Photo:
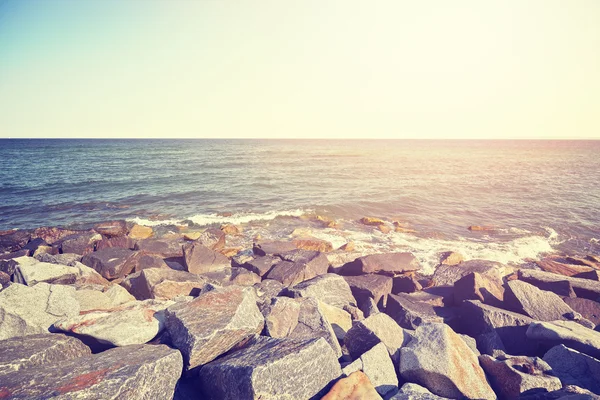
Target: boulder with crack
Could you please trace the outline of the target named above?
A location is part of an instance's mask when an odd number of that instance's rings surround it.
[[[349,285],[341,276],[329,273],[305,281],[287,289],[286,294],[293,298],[306,297],[312,297],[332,306],[343,308],[346,306],[356,306],[356,301],[353,296]]]
[[[559,345],[552,348],[544,355],[543,359],[552,369],[554,375],[559,378],[563,386],[572,385],[587,389],[597,394],[600,394],[600,360],[597,359],[562,345]]]

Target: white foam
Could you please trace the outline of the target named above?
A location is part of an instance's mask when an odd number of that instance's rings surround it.
[[[129,218],[126,220],[134,223],[138,225],[146,226],[150,226],[150,227],[154,226],[167,225],[177,225],[181,223],[181,220],[173,219],[155,220],[151,220],[143,218],[137,217],[133,217],[135,218]]]
[[[272,220],[278,217],[298,217],[306,213],[306,210],[297,209],[295,210],[275,211],[263,213],[237,213],[230,216],[225,216],[214,213],[208,214],[197,214],[193,216],[179,220],[174,219],[156,220],[150,220],[138,217],[132,218],[128,220],[137,224],[147,226],[151,226],[180,224],[186,221],[191,221],[197,225],[204,226],[215,224],[224,224],[228,223],[235,224],[243,224],[255,221],[265,221]]]

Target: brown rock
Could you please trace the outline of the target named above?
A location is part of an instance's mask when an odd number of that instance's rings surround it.
[[[267,279],[273,279],[278,281],[287,287],[292,286],[304,281],[326,273],[329,266],[328,258],[323,254],[319,252],[300,250],[295,250],[281,254],[283,261],[275,265],[266,276]]]
[[[261,257],[257,257],[242,264],[241,267],[245,268],[257,274],[262,277],[268,273],[274,265],[282,261],[279,257],[269,256],[263,256]]]
[[[178,296],[197,296],[208,280],[201,276],[183,271],[178,271],[167,269],[149,268],[130,275],[120,283],[120,284],[139,300],[152,299],[159,299],[170,300]]]
[[[333,251],[333,247],[330,242],[312,237],[301,237],[293,240],[293,242],[296,248],[304,250],[309,250],[323,252],[328,252]]]
[[[344,278],[349,285],[353,295],[358,303],[359,308],[363,309],[368,303],[368,299],[370,298],[374,300],[375,304],[385,307],[387,300],[387,296],[391,293],[393,285],[393,279],[387,276],[375,274],[367,274],[369,275],[349,276],[344,276]]]
[[[153,268],[170,269],[169,265],[165,261],[163,258],[157,255],[149,254],[140,251],[136,251],[128,260],[127,265],[127,269],[130,269],[131,271],[138,272],[145,269]]]
[[[215,228],[209,228],[202,232],[196,241],[196,242],[216,251],[220,250],[224,248],[226,243],[225,233],[219,229]]]
[[[134,250],[135,246],[135,241],[129,237],[123,236],[118,237],[113,237],[106,239],[101,240],[96,243],[96,250],[101,250],[107,248],[122,248]]]
[[[95,243],[102,239],[100,234],[93,232],[83,232],[67,236],[60,240],[54,243],[55,247],[59,248],[62,253],[72,253],[81,255],[85,255],[94,251]]]
[[[513,280],[506,283],[505,304],[510,310],[529,316],[535,320],[544,321],[565,320],[567,315],[572,314],[573,310],[557,295],[548,291],[543,291],[532,285],[520,280]]]
[[[41,227],[34,230],[32,234],[32,239],[40,238],[50,245],[66,237],[78,233],[82,233],[77,231],[71,230],[55,227]]]
[[[456,281],[454,285],[454,301],[456,305],[460,305],[465,300],[478,300],[483,303],[499,307],[501,306],[504,298],[504,289],[502,285],[502,281],[496,277],[488,275],[482,275],[476,272],[473,272]]]
[[[459,253],[451,251],[449,251],[441,254],[440,259],[440,264],[445,265],[450,265],[452,266],[457,265],[464,261],[464,257]]]
[[[544,271],[566,276],[572,276],[594,270],[591,267],[573,264],[568,264],[560,262],[555,259],[551,258],[546,258],[542,260],[536,261],[536,264]]]
[[[543,290],[550,290],[560,295],[567,296],[567,288],[571,288],[577,297],[586,298],[596,301],[600,296],[600,282],[586,279],[565,276],[548,272],[522,269],[518,271],[519,279],[538,287]],[[560,292],[556,289],[560,287]]]
[[[200,275],[222,286],[238,285],[239,286],[252,286],[257,283],[261,282],[260,277],[256,274],[243,268],[237,267],[225,267],[225,268],[214,271],[207,272]]]
[[[446,265],[442,265],[437,268],[433,276],[433,282],[435,286],[452,286],[459,280],[465,276],[474,272],[487,276],[496,281],[501,280],[501,271],[503,271],[505,267],[504,265],[496,262],[484,260],[468,260],[470,261],[465,261],[456,266]]]
[[[152,227],[145,226],[134,224],[130,230],[128,235],[131,239],[135,240],[139,240],[151,238],[153,235],[153,231]]]
[[[386,224],[384,223],[386,222],[381,219],[372,217],[364,217],[360,219],[360,222],[365,225],[374,226],[378,226]]]
[[[355,243],[351,241],[350,241],[341,246],[339,249],[347,252],[351,252],[355,251]]]
[[[185,264],[187,271],[198,274],[208,273],[208,272],[221,270],[230,266],[230,262],[229,259],[220,253],[205,246],[198,242],[194,242],[184,247],[184,254]]]
[[[401,293],[413,293],[421,290],[422,288],[421,284],[415,279],[414,275],[398,275],[393,278],[393,284],[392,293],[396,294]]]
[[[243,248],[241,247],[236,247],[232,248],[228,247],[225,247],[219,251],[220,253],[229,258],[233,257],[243,250]]]
[[[129,249],[115,248],[107,248],[102,250],[85,255],[82,259],[82,263],[94,269],[105,278],[110,280],[127,276],[135,266],[129,262],[135,253]]]
[[[146,239],[144,240],[140,240],[136,243],[135,250],[142,251],[147,254],[152,254],[160,256],[164,258],[172,258],[183,257],[183,251],[182,246],[184,243],[178,240]]]
[[[377,392],[366,375],[361,371],[355,371],[347,377],[340,379],[322,399],[323,400],[382,400],[382,398]]]
[[[297,249],[293,242],[283,241],[260,241],[253,244],[253,251],[255,255],[261,256],[272,255],[276,255],[287,252]]]
[[[26,245],[29,241],[31,236],[30,232],[22,230],[17,230],[0,236],[0,253],[7,253],[14,252],[19,250]]]
[[[239,235],[241,231],[240,230],[236,225],[230,224],[224,224],[226,225],[222,225],[220,228],[225,234],[232,235]]]
[[[600,325],[600,303],[595,301],[583,298],[574,298],[566,297],[562,299],[568,306],[578,313],[579,313],[586,319],[590,321],[595,325]]]
[[[468,227],[468,229],[471,231],[494,231],[496,228],[492,226],[487,226],[473,225]]]
[[[402,327],[408,329],[415,329],[424,322],[444,322],[443,317],[439,316],[436,311],[436,308],[429,304],[417,301],[415,301],[405,294],[400,294],[396,295],[392,294],[388,297],[387,305],[385,311],[389,315]]]
[[[123,236],[127,235],[128,231],[126,222],[122,220],[116,221],[110,221],[101,223],[94,226],[94,230],[99,233],[108,238],[115,237]]]
[[[422,267],[412,253],[404,252],[398,253],[390,253],[376,254],[360,257],[353,261],[342,266],[338,273],[342,275],[359,275],[375,273],[391,276],[418,270]]]
[[[265,335],[275,338],[283,338],[288,336],[293,332],[297,325],[300,311],[300,303],[292,299],[285,297],[276,297],[272,299],[271,303],[263,312],[265,319]]]

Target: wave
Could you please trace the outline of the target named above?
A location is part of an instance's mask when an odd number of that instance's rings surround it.
[[[127,220],[137,224],[147,226],[174,225],[181,224],[190,221],[200,226],[206,226],[216,224],[243,224],[256,221],[268,221],[280,217],[299,217],[305,214],[306,210],[297,209],[295,210],[274,211],[262,213],[237,213],[226,216],[215,213],[205,214],[197,214],[187,218],[175,219],[151,220],[139,217],[131,218]]]

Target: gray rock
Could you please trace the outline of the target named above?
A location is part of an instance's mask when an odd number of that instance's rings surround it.
[[[202,274],[221,270],[230,267],[230,262],[228,258],[221,254],[199,243],[192,243],[185,246],[183,250],[184,252],[185,265],[188,272],[198,274]]]
[[[404,252],[374,254],[360,257],[353,261],[344,265],[339,269],[338,273],[342,275],[361,275],[374,273],[393,276],[408,272],[420,270],[421,266],[412,253]]]
[[[197,295],[208,281],[208,279],[204,277],[184,271],[177,271],[169,269],[150,268],[130,275],[121,282],[121,286],[125,288],[139,300],[152,299],[164,299],[169,300],[178,296]]]
[[[257,274],[262,277],[266,275],[271,269],[274,265],[281,261],[280,257],[270,256],[261,256],[245,262],[240,266],[245,268]]]
[[[600,303],[592,300],[581,298],[575,298],[567,297],[563,299],[566,304],[570,307],[576,312],[581,314],[583,318],[585,318],[590,321],[596,326],[600,325]]]
[[[363,308],[362,306],[361,310],[363,313],[364,317],[368,317],[381,312],[380,311],[374,299],[370,298],[367,298],[366,302],[363,303]]]
[[[254,244],[253,249],[254,254],[259,255],[257,256],[275,255],[295,250],[296,248],[295,244],[290,241],[262,241]]]
[[[600,396],[598,396],[591,392],[585,389],[570,385],[558,390],[551,392],[547,392],[537,393],[526,395],[521,396],[520,399],[525,400],[559,400],[557,399],[566,400],[599,400]]]
[[[63,284],[71,284],[75,282],[79,274],[79,269],[64,265],[41,262],[31,257],[22,257],[12,260],[17,263],[13,279],[15,282],[22,283],[31,286],[41,282]]]
[[[353,296],[349,285],[341,276],[334,274],[324,274],[300,283],[286,290],[286,295],[294,298],[307,297],[313,297],[325,303],[336,307],[343,308],[346,306],[356,306],[356,302]]]
[[[226,243],[226,237],[224,232],[217,228],[207,228],[204,232],[203,231],[195,242],[216,251],[220,250],[224,248]]]
[[[135,298],[124,288],[118,285],[112,285],[108,287],[97,287],[85,286],[76,290],[72,295],[78,302],[80,307],[80,312],[108,310],[129,302],[135,301]]]
[[[127,276],[135,267],[132,263],[128,262],[135,254],[132,250],[120,248],[108,248],[85,255],[82,259],[82,264],[91,267],[99,273],[105,278],[110,280]]]
[[[492,399],[497,398],[487,382],[484,372],[479,365],[477,357],[457,334],[447,325],[436,323],[424,323],[418,327],[409,343],[401,349],[399,373],[405,380],[422,385],[438,396],[453,398],[461,398]]]
[[[306,340],[275,339],[266,337],[256,337],[245,347],[207,364],[201,369],[199,375],[203,393],[207,399],[231,400],[248,399],[274,400],[293,399],[309,399],[325,393],[329,388],[330,384],[342,374],[336,357],[331,348],[323,338]],[[293,379],[289,377],[300,377],[303,379]]]
[[[287,297],[276,297],[272,299],[271,304],[262,311],[265,318],[265,335],[275,338],[283,338],[289,336],[297,326],[300,310],[300,303]]]
[[[320,275],[326,274],[329,266],[327,259],[322,253],[313,251],[299,250],[282,254],[283,260],[273,267],[266,276],[267,279],[273,279],[280,282],[287,287],[292,286]]]
[[[566,319],[566,315],[574,311],[557,295],[549,291],[543,291],[532,285],[523,281],[513,280],[508,282],[506,286],[505,301],[506,306],[514,311],[528,316],[536,320],[547,321]]]
[[[543,360],[552,368],[553,374],[559,378],[563,386],[572,385],[587,389],[597,394],[600,394],[600,361],[587,355],[562,345],[559,345],[552,348],[544,355]]]
[[[16,399],[46,399],[50,398],[71,399],[123,399],[134,400],[157,399],[171,399],[182,370],[182,358],[179,352],[164,345],[134,345],[106,350],[101,353],[55,363],[49,368],[45,365],[13,372],[0,377],[3,394]]]
[[[74,316],[79,314],[79,302],[71,295],[75,292],[75,288],[62,285],[52,285],[44,283],[40,283],[32,287],[25,286],[20,284],[13,284],[0,291],[0,340],[11,338],[17,336],[22,336],[43,333],[47,333],[49,328],[58,320],[62,318]]]
[[[78,274],[74,285],[98,285],[107,287],[111,285],[109,281],[103,277],[95,270],[75,260],[71,265],[78,270]]]
[[[406,341],[407,337],[404,330],[390,317],[382,312],[368,317],[363,320],[354,322],[352,328],[348,330],[344,339],[344,343],[353,359],[356,359],[376,345],[381,342],[386,346],[388,352],[395,364],[399,362],[400,349]]]
[[[495,280],[501,280],[501,272],[503,272],[505,268],[503,264],[496,262],[484,260],[471,260],[469,261],[465,261],[457,265],[442,265],[437,268],[432,278],[435,286],[452,286],[459,280],[467,275],[476,272],[481,275],[488,276]]]
[[[425,322],[444,322],[443,318],[437,314],[436,309],[431,305],[427,303],[412,300],[409,296],[402,294],[395,295],[391,294],[388,298],[387,306],[385,312],[389,315],[402,327],[408,329],[416,329],[416,327]]]
[[[209,362],[228,351],[248,337],[261,332],[263,328],[264,319],[256,304],[256,299],[251,289],[245,289],[235,286],[212,290],[202,294],[191,302],[173,305],[166,310],[166,327],[172,339],[173,345],[183,353],[186,368],[192,369]]]
[[[592,300],[597,300],[600,296],[600,282],[582,278],[569,277],[548,272],[533,270],[527,270],[523,269],[519,271],[519,279],[527,282],[544,290],[548,290],[555,291],[558,284],[566,287],[564,282],[567,282],[569,287],[573,290],[577,297],[586,298]],[[569,295],[565,294],[565,290],[556,293],[565,296]]]
[[[62,253],[72,253],[81,255],[85,255],[94,251],[95,243],[102,239],[101,235],[95,232],[90,231],[88,232],[82,232],[69,235],[54,243],[53,246],[59,248]]]
[[[471,350],[479,357],[480,353],[477,347],[477,343],[476,339],[464,334],[459,334],[459,335]]]
[[[493,305],[500,308],[504,299],[504,289],[502,285],[502,281],[499,276],[495,276],[495,274],[487,275],[482,275],[476,272],[472,272],[464,276],[454,283],[454,304],[459,305],[465,300],[478,300],[485,304]]]
[[[318,300],[311,298],[301,298],[296,300],[300,303],[300,308],[297,325],[288,337],[292,339],[302,340],[323,337],[329,344],[338,358],[342,356],[342,351],[332,326],[320,308]]]
[[[347,332],[352,326],[352,318],[351,314],[343,309],[319,301],[318,304],[320,310],[323,315],[331,325],[336,337],[339,341],[343,341]]]
[[[387,276],[376,274],[367,274],[369,275],[349,276],[344,276],[344,278],[351,288],[352,293],[361,309],[368,308],[369,299],[373,299],[374,302],[384,308],[387,301],[387,296],[391,293],[393,286],[393,278]]]
[[[396,294],[401,293],[413,293],[421,290],[422,288],[421,284],[418,281],[413,275],[398,275],[393,278],[393,284],[392,293]]]
[[[271,299],[278,296],[284,290],[284,286],[279,282],[274,280],[266,279],[261,282],[256,284],[253,286],[255,290],[257,298],[257,304],[261,310],[261,311],[267,307],[271,304]]]
[[[506,353],[506,349],[500,337],[496,331],[492,329],[492,331],[481,334],[476,337],[477,348],[481,354],[486,354],[491,356],[497,358]]]
[[[386,397],[398,390],[398,379],[396,375],[396,370],[388,352],[387,348],[384,344],[380,342],[364,353],[348,367],[344,368],[343,372],[347,375],[359,370],[365,373],[376,390],[381,396]]]
[[[118,237],[114,237],[101,240],[96,243],[96,250],[101,250],[101,249],[117,247],[118,248],[124,248],[134,250],[136,242],[132,238],[125,236]]]
[[[176,258],[183,257],[183,248],[184,242],[180,240],[156,239],[145,239],[137,241],[135,249],[145,253],[146,254],[151,254],[160,256],[164,258]]]
[[[0,235],[0,253],[8,253],[17,251],[27,244],[30,239],[31,235],[29,231],[22,230],[18,230],[7,234]]]
[[[209,272],[203,273],[199,276],[201,276],[217,283],[222,286],[236,285],[243,286],[253,286],[253,285],[261,282],[260,276],[246,269],[239,267],[226,267],[221,269]]]
[[[74,253],[54,254],[43,253],[38,255],[34,256],[37,260],[41,262],[45,262],[55,264],[59,264],[63,265],[74,266],[75,261],[80,263],[82,256]]]
[[[510,399],[518,399],[523,394],[528,394],[538,392],[549,392],[561,389],[562,385],[559,379],[552,375],[552,368],[540,358],[536,357],[514,356],[506,356],[497,360],[488,355],[483,355],[478,358],[481,365],[490,380],[492,386],[501,398]]]
[[[555,321],[551,322],[532,322],[527,330],[526,334],[528,338],[542,342],[547,345],[553,346],[561,344],[596,358],[600,358],[600,332],[589,329],[573,321]]]
[[[421,386],[414,383],[406,383],[400,388],[399,393],[390,398],[389,400],[447,400],[447,398],[435,395],[425,388]]]
[[[90,349],[77,339],[66,335],[45,333],[12,338],[0,341],[0,381],[2,381],[2,375],[19,370],[45,365],[51,367],[65,360],[69,360],[91,354]]]

